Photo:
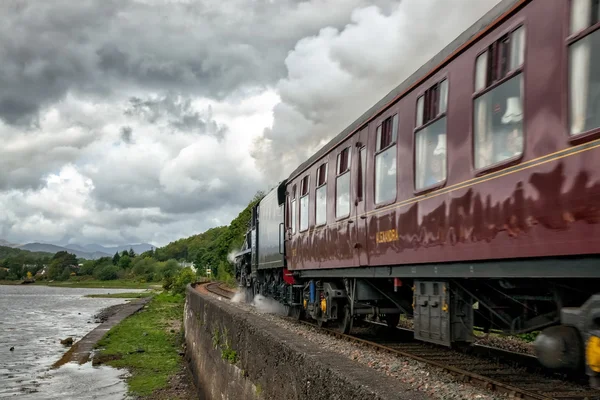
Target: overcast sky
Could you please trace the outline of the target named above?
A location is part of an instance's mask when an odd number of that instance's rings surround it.
[[[436,53],[498,2],[494,0],[119,0],[1,0],[0,9],[0,238],[15,243],[33,242],[118,244],[148,242],[158,246],[231,222],[257,191],[268,189]]]

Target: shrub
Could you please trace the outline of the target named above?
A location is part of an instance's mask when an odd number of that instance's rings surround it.
[[[118,275],[119,269],[117,266],[111,265],[106,265],[99,268],[95,271],[95,277],[100,280],[112,280],[117,279]]]
[[[196,276],[192,269],[188,267],[181,270],[177,276],[172,286],[172,292],[176,294],[184,294],[187,284],[195,282]]]

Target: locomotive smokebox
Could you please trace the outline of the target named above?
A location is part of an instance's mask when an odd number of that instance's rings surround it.
[[[584,356],[582,339],[578,330],[574,327],[562,325],[547,328],[538,335],[534,343],[534,350],[538,359],[543,366],[550,369],[569,370],[577,370],[583,367],[585,361]]]

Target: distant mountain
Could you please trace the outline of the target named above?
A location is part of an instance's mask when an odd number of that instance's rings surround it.
[[[0,240],[0,246],[7,247],[15,247],[16,245],[5,240],[1,239]]]
[[[111,256],[111,254],[102,252],[94,251],[90,252],[88,251],[84,251],[63,247],[50,244],[38,243],[28,243],[28,244],[17,246],[20,249],[27,250],[33,252],[37,252],[56,253],[62,251],[66,251],[72,254],[75,254],[78,258],[93,259],[97,259],[103,257]]]
[[[97,252],[104,253],[112,255],[116,252],[129,251],[129,249],[133,249],[136,254],[140,254],[153,248],[157,247],[147,243],[142,243],[140,244],[126,244],[117,246],[113,246],[109,247],[96,244],[88,244],[84,245],[72,244],[65,245],[66,248],[78,251],[91,252]]]

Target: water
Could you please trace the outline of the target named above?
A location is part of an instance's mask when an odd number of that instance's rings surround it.
[[[127,299],[85,298],[86,294],[98,294],[141,291],[128,289],[82,289],[24,285],[8,286],[0,286],[0,399],[24,399],[28,400],[49,399],[103,399],[112,400],[123,399],[127,388],[123,380],[124,371],[106,367],[92,367],[90,362],[81,366],[75,363],[70,363],[56,370],[50,370],[51,365],[59,359],[68,349],[59,343],[61,338],[72,337],[76,341],[100,324],[94,323],[93,315],[105,307],[125,303]],[[14,351],[9,350],[14,346]]]

